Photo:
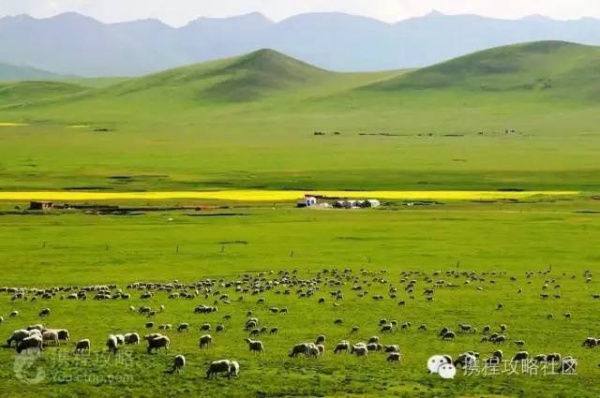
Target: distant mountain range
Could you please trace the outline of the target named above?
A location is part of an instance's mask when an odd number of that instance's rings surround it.
[[[0,62],[0,81],[4,81],[8,80],[12,81],[25,80],[51,80],[60,77],[59,75],[39,69],[27,66],[19,66]]]
[[[592,45],[600,45],[600,20],[589,18],[571,21],[558,21],[538,16],[534,16],[516,20],[500,20],[471,15],[450,16],[436,13],[391,24],[368,18],[337,13],[323,13],[303,14],[276,23],[257,13],[224,19],[200,18],[181,28],[173,28],[157,20],[143,20],[113,24],[104,24],[91,18],[74,13],[67,13],[46,19],[35,19],[25,15],[0,19],[0,62],[18,65],[26,65],[60,74],[91,76],[137,76],[188,64],[241,55],[264,48],[274,49],[319,67],[336,71],[371,71],[423,67],[480,50],[517,43],[547,40],[559,40]]]

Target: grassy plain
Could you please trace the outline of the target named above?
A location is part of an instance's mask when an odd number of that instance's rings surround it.
[[[46,354],[46,379],[37,385],[25,385],[13,376],[13,350],[1,349],[2,396],[76,395],[113,396],[162,396],[185,393],[197,396],[326,396],[361,394],[365,396],[538,396],[542,397],[597,396],[597,352],[580,347],[583,338],[597,335],[599,324],[592,294],[600,292],[597,280],[585,284],[584,269],[595,269],[600,253],[592,243],[600,238],[600,219],[589,210],[600,211],[598,201],[578,200],[535,203],[451,203],[435,208],[393,207],[387,210],[341,211],[295,210],[286,206],[223,210],[212,213],[159,213],[142,216],[99,216],[78,214],[6,215],[0,217],[0,260],[5,266],[1,283],[10,286],[64,286],[115,283],[122,287],[137,281],[169,282],[175,279],[188,283],[210,278],[235,280],[245,273],[298,269],[301,277],[313,276],[322,269],[387,270],[386,283],[373,283],[374,274],[362,277],[370,294],[359,299],[350,282],[342,287],[323,287],[314,297],[306,299],[275,294],[281,288],[237,302],[238,295],[232,289],[218,289],[231,295],[231,305],[220,304],[218,313],[202,316],[191,313],[197,304],[212,304],[216,297],[169,301],[164,291],[145,304],[134,289],[131,301],[87,302],[64,300],[10,302],[9,295],[1,295],[0,312],[7,321],[0,326],[3,336],[22,326],[38,322],[37,311],[46,305],[54,310],[46,324],[70,329],[73,339],[92,338],[94,352],[99,352],[108,333],[144,331],[145,317],[128,313],[128,305],[166,305],[166,312],[156,316],[156,324],[192,322],[192,333],[166,332],[172,339],[171,355],[148,356],[143,346],[124,349],[122,364],[94,359],[86,365],[77,364],[70,354],[72,344],[60,350],[67,356],[55,361],[53,347]],[[529,353],[557,352],[579,358],[578,375],[459,377],[459,381],[445,381],[426,374],[425,364],[428,356],[439,353],[455,355],[470,348],[488,356],[497,346],[479,342],[482,333],[459,335],[455,342],[443,342],[435,335],[442,326],[457,328],[457,323],[470,323],[475,326],[507,324],[510,341],[524,339]],[[400,365],[387,363],[379,352],[364,359],[330,352],[337,340],[348,337],[352,326],[360,326],[360,333],[349,338],[354,342],[379,334],[385,344],[401,344],[404,359]],[[261,337],[268,350],[264,355],[255,356],[246,351],[242,326],[249,308],[267,326],[279,326],[279,335]],[[438,288],[433,302],[427,302],[421,291],[428,286],[420,277],[413,300],[404,292],[400,272],[415,271],[430,275],[437,270],[458,288]],[[288,359],[287,352],[293,344],[313,339],[322,332],[328,337],[328,353],[320,360]],[[238,358],[243,370],[240,380],[203,381],[209,361],[222,358]],[[233,315],[224,334],[213,334],[216,344],[207,351],[197,350],[198,328],[203,322],[220,323],[224,314]],[[380,317],[414,324],[411,330],[384,335],[377,331]],[[185,353],[189,365],[179,377],[163,373],[175,353]],[[464,286],[464,277],[448,278],[444,271],[490,273],[488,281]],[[562,294],[560,299],[540,300],[543,284],[553,278],[549,292]],[[337,308],[327,292],[340,289],[346,295]],[[387,297],[389,284],[399,287],[397,300]],[[512,342],[501,347],[508,357],[518,350]],[[270,306],[289,308],[287,315],[269,313]],[[8,318],[9,311],[20,310],[20,318]],[[423,322],[430,328],[426,333],[415,330]],[[374,294],[384,294],[383,302],[370,299]],[[332,324],[337,317],[344,320],[343,327]],[[563,319],[564,312],[573,312],[572,320]],[[255,304],[258,297],[266,297],[266,304]],[[326,305],[316,304],[319,297],[326,297]],[[535,272],[530,280],[525,279],[525,271]],[[405,308],[397,306],[398,300],[407,300]],[[63,382],[67,378],[80,378],[80,382]],[[4,210],[11,210],[13,204],[4,203]],[[506,308],[494,311],[500,301]],[[551,266],[551,274],[539,275]],[[552,312],[556,319],[545,319]]]
[[[46,353],[44,381],[28,385],[15,378],[13,349],[0,349],[0,395],[5,396],[390,396],[599,397],[597,351],[581,348],[581,341],[588,336],[600,337],[596,295],[600,290],[597,280],[586,283],[582,272],[599,264],[600,202],[590,197],[600,191],[600,143],[596,77],[597,49],[552,44],[497,50],[418,72],[395,71],[371,74],[332,74],[268,51],[109,85],[104,81],[60,83],[0,87],[0,191],[9,196],[0,202],[0,286],[35,287],[116,283],[122,288],[135,281],[169,282],[176,278],[188,284],[206,278],[238,279],[243,273],[297,269],[302,278],[325,269],[366,269],[375,274],[360,277],[370,294],[360,299],[350,283],[336,288],[324,287],[311,299],[275,294],[278,289],[237,301],[239,295],[229,290],[233,302],[210,316],[192,315],[194,305],[214,303],[215,297],[168,301],[164,292],[149,301],[153,308],[165,303],[167,311],[157,315],[156,323],[193,322],[190,334],[171,333],[172,355],[147,356],[143,347],[124,348],[135,360],[122,364],[95,359],[89,364],[76,363],[65,347],[65,357],[56,362],[54,348]],[[11,192],[52,191],[54,195],[138,193],[135,205],[158,204],[146,198],[156,192],[222,190],[298,190],[452,191],[547,190],[580,192],[568,197],[520,197],[518,201],[471,202],[471,198],[442,198],[443,206],[406,208],[399,203],[381,209],[360,211],[317,211],[293,209],[291,202],[264,203],[212,202],[213,198],[176,200],[177,205],[219,204],[233,207],[205,212],[156,212],[133,216],[101,216],[70,211],[35,214],[20,211],[34,195],[16,198]],[[481,334],[459,334],[455,342],[441,342],[435,332],[444,325],[456,329],[459,323],[508,325],[509,343],[502,347],[508,357],[519,349],[511,342],[523,338],[530,354],[557,352],[578,358],[578,376],[516,376],[460,377],[458,383],[426,375],[425,362],[431,354],[478,350],[486,358],[497,346],[480,342]],[[37,312],[45,305],[54,310],[46,324],[70,329],[73,339],[92,338],[93,352],[100,353],[108,333],[143,331],[145,318],[128,312],[129,305],[144,305],[132,289],[131,301],[11,300],[9,294],[0,293],[0,335],[38,321]],[[332,346],[355,326],[361,327],[353,342],[378,334],[377,320],[384,318],[413,323],[413,328],[383,337],[383,342],[401,344],[403,363],[389,364],[382,353],[362,358],[332,355]],[[279,326],[279,335],[261,336],[267,347],[265,355],[253,356],[246,349],[242,324],[250,308],[266,326]],[[240,360],[243,376],[236,380],[202,381],[208,362],[225,357]],[[314,339],[321,332],[327,336],[328,353],[320,360],[289,359],[286,354],[293,344]],[[199,324],[221,322],[224,314],[231,314],[224,334],[215,334],[215,347],[201,353],[197,346]],[[431,303],[422,295],[424,276],[437,272],[457,287],[437,289]],[[175,353],[184,353],[190,361],[182,376],[163,373]],[[421,272],[413,300],[405,293],[400,274],[404,271]],[[486,273],[484,282],[464,283],[465,275],[446,277],[445,271]],[[345,296],[337,308],[327,292],[339,289]],[[288,307],[289,315],[270,314],[269,306]],[[390,283],[400,290],[396,300],[387,295]],[[489,67],[474,68],[464,77],[465,62]],[[539,298],[546,280],[550,299]],[[428,325],[428,332],[416,331],[421,322]],[[12,310],[20,310],[20,318],[7,317]],[[332,324],[337,317],[344,320],[343,327]],[[370,299],[382,293],[384,301]],[[255,304],[264,295],[267,304]]]

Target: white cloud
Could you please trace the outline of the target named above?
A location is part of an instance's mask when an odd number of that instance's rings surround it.
[[[174,25],[181,25],[200,16],[223,17],[253,12],[260,12],[275,20],[280,20],[293,15],[308,12],[344,12],[352,14],[363,15],[391,22],[425,14],[435,9],[448,14],[458,14],[469,13],[501,18],[516,18],[533,14],[540,14],[559,19],[573,19],[588,16],[600,18],[600,0],[594,0],[218,0],[26,0],[0,0],[0,15],[11,15],[25,13],[38,17],[46,17],[62,12],[73,11],[92,16],[106,22],[129,20],[143,18],[157,18]]]

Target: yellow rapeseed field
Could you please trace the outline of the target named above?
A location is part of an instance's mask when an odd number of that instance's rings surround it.
[[[318,191],[314,192],[294,191],[240,190],[231,190],[229,191],[185,191],[163,192],[54,192],[0,192],[0,200],[9,201],[26,201],[31,200],[68,201],[131,200],[160,200],[183,199],[218,200],[248,202],[270,202],[293,201],[302,198],[304,194],[353,199],[408,200],[487,200],[510,199],[523,199],[541,195],[546,196],[572,196],[580,194],[574,191],[538,191],[516,192],[474,191],[361,191],[357,192],[337,191]]]
[[[16,123],[4,122],[0,122],[0,127],[20,127],[27,126],[27,124],[21,123]]]

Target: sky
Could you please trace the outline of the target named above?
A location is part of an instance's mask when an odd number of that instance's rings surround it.
[[[506,19],[514,19],[534,14],[547,16],[558,20],[577,19],[583,17],[600,18],[600,0],[0,0],[0,16],[28,14],[38,18],[43,18],[66,12],[76,12],[93,17],[104,22],[118,22],[138,19],[155,18],[174,26],[180,26],[199,17],[225,17],[255,12],[259,12],[273,20],[278,21],[294,15],[310,12],[339,12],[370,17],[388,22],[394,22],[412,17],[424,15],[434,10],[447,14],[473,14]]]

